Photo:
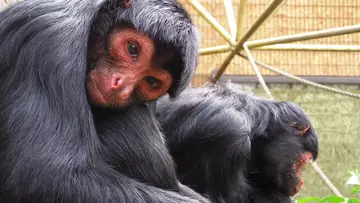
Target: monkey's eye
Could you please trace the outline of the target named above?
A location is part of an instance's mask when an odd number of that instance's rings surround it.
[[[139,53],[137,45],[133,43],[127,43],[127,49],[129,53],[131,56],[131,57],[135,58],[137,57]]]
[[[150,77],[146,77],[146,80],[150,87],[154,89],[158,89],[160,85],[158,80],[156,78],[149,76]]]

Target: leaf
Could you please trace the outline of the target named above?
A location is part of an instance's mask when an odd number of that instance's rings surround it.
[[[303,198],[296,201],[296,203],[302,203],[315,202],[313,201],[317,202],[321,199],[320,198],[314,197],[305,197],[307,198]]]
[[[351,198],[350,198],[347,203],[360,203],[359,200]]]
[[[358,192],[360,192],[360,186],[358,187],[354,187],[356,188],[351,189],[351,193],[354,194]]]
[[[344,198],[335,196],[330,196],[326,197],[320,200],[319,203],[345,203],[346,200]]]

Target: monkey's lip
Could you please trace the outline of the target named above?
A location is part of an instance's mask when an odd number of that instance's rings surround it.
[[[290,196],[293,196],[298,193],[304,184],[304,180],[303,180],[301,171],[304,166],[312,160],[312,154],[309,152],[305,152],[299,156],[297,160],[293,165],[294,172],[297,179],[297,184],[293,186],[293,187],[289,193]]]

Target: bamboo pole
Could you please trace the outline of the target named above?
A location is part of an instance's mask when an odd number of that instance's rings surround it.
[[[221,36],[227,41],[231,44],[234,45],[235,43],[230,33],[223,27],[220,24],[197,0],[187,0],[188,3],[205,19]]]
[[[252,66],[255,73],[257,77],[259,82],[268,96],[273,100],[274,100],[274,98],[269,89],[257,66],[253,57],[252,56],[250,51],[247,46],[247,43],[244,43],[243,47],[245,52],[246,52],[247,57]]]
[[[245,9],[247,1],[248,0],[240,0],[240,3],[238,11],[237,23],[237,27],[236,40],[239,40],[243,34],[243,27],[244,21]]]
[[[360,52],[360,46],[358,45],[335,45],[315,44],[274,44],[276,45],[271,45],[258,47],[254,47],[253,49],[258,50],[266,50],[285,51],[326,51],[347,52]]]
[[[278,6],[283,5],[282,3],[286,0],[274,0],[263,13],[252,26],[236,44],[233,51],[230,53],[212,79],[211,78],[212,82],[216,82],[221,76],[236,54],[237,53],[241,50],[243,45],[258,29],[273,13],[278,7]]]
[[[224,4],[227,17],[229,26],[230,32],[231,35],[233,40],[237,39],[236,38],[236,25],[234,13],[233,7],[232,0],[224,0]]]
[[[291,35],[283,36],[272,38],[260,40],[250,41],[248,43],[248,47],[251,48],[263,46],[276,44],[287,43],[298,41],[328,37],[353,33],[360,32],[360,24],[357,25],[341,27],[323,30],[316,31],[303,33]]]
[[[227,52],[231,50],[231,47],[228,45],[223,45],[221,46],[217,46],[213,47],[205,48],[200,49],[200,55],[207,55],[211,54],[222,53]]]

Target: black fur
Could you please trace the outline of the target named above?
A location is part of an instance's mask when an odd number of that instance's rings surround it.
[[[197,54],[196,45],[189,45],[195,39],[191,22],[180,6],[171,0],[133,0],[130,8],[125,11],[114,0],[33,0],[19,2],[0,12],[0,193],[0,203],[130,203],[147,202],[166,203],[209,202],[202,197],[177,181],[172,160],[166,148],[154,117],[144,104],[139,104],[121,112],[110,112],[91,108],[87,100],[85,85],[87,69],[88,40],[90,33],[102,28],[91,24],[106,12],[112,12],[109,18],[104,19],[103,25],[117,25],[113,22],[126,22],[153,38],[178,49],[181,54],[182,65],[174,67],[179,69],[173,77],[178,78],[171,89],[171,94],[175,95],[187,85],[194,70],[196,54],[189,58],[184,49]],[[169,22],[167,16],[174,14],[172,29],[178,35],[166,36],[164,25]],[[146,25],[141,25],[143,18],[154,15],[158,20]],[[181,44],[187,38],[183,36],[189,36],[191,40]],[[164,15],[157,15],[159,10]],[[148,12],[142,13],[146,8]]]
[[[160,123],[165,134],[170,152],[176,162],[179,180],[202,194],[209,196],[213,202],[224,203],[282,203],[291,202],[289,195],[289,190],[296,181],[292,166],[299,154],[309,151],[315,160],[317,156],[317,137],[306,114],[294,104],[287,102],[276,102],[258,98],[231,89],[227,87],[219,87],[215,86],[185,90],[177,99],[171,101],[166,97],[157,102],[156,111],[157,118]],[[306,134],[302,136],[298,135],[297,127],[301,129],[310,126]]]

